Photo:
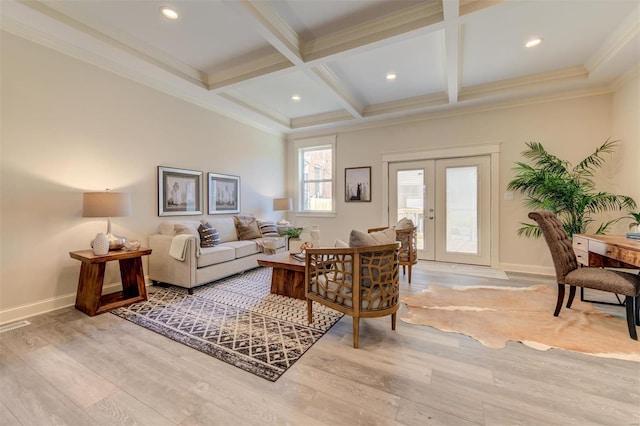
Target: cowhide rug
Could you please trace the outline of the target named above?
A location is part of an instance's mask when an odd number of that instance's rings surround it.
[[[556,348],[598,356],[640,362],[640,342],[632,340],[629,336],[626,320],[618,317],[596,310],[591,303],[580,301],[577,293],[571,309],[563,307],[558,318],[553,316],[557,294],[557,288],[543,285],[523,288],[509,287],[459,287],[454,289],[434,286],[417,295],[405,296],[400,300],[408,306],[409,311],[400,320],[413,324],[427,325],[443,331],[460,333],[470,336],[489,348],[504,348],[507,340],[518,341],[537,350]]]

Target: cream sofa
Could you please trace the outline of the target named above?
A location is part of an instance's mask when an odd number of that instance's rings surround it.
[[[206,221],[216,229],[220,238],[220,244],[213,247],[201,248],[199,236],[197,230],[202,222],[190,220],[179,220],[165,221],[160,224],[160,232],[149,236],[149,246],[152,250],[149,260],[148,274],[153,284],[164,283],[175,285],[189,289],[191,295],[193,288],[225,277],[258,267],[257,262],[257,257],[265,251],[284,251],[286,242],[284,237],[264,237],[251,240],[239,240],[233,216],[222,218],[207,218]],[[183,261],[175,257],[175,245],[172,251],[172,244],[177,237],[176,243],[184,244],[182,253]],[[195,231],[190,235],[176,235],[176,229],[184,230],[186,226]]]

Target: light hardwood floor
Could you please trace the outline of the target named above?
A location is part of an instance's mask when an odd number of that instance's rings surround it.
[[[0,424],[5,425],[133,425],[265,425],[269,424],[320,425],[640,425],[640,363],[600,358],[557,350],[541,352],[510,341],[502,350],[487,349],[471,338],[398,321],[397,331],[391,331],[389,318],[361,320],[360,349],[352,349],[352,319],[346,316],[335,326],[274,384],[107,313],[92,318],[72,308],[30,318],[32,325],[0,334]],[[525,286],[543,283],[555,285],[551,278],[509,273],[509,281],[426,271],[423,263],[414,267],[412,285],[402,279],[402,294],[418,293],[430,285],[500,285]],[[623,308],[613,308],[614,314],[624,317]]]

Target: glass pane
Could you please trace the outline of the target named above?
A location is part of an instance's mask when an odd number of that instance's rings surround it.
[[[332,192],[332,182],[308,182],[303,185],[303,210],[332,211],[332,200],[331,196]]]
[[[321,147],[312,149],[304,150],[302,158],[302,176],[303,180],[302,185],[302,210],[308,210],[329,211],[333,210],[332,203],[332,151],[331,147]]]
[[[478,254],[478,192],[477,188],[478,172],[478,167],[474,166],[446,168],[446,252]]]
[[[397,220],[407,217],[412,220],[417,227],[417,246],[418,250],[424,249],[424,229],[423,225],[424,211],[424,169],[416,169],[414,170],[403,170],[397,172]]]

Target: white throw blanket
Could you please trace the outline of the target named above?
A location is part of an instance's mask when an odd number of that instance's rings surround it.
[[[188,240],[191,236],[186,234],[180,234],[175,236],[172,240],[169,252],[169,255],[177,260],[184,261],[186,257],[187,248]]]

